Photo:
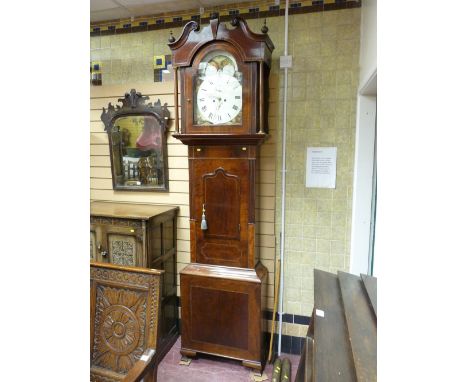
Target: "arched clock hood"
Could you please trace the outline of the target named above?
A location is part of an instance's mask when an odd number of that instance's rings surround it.
[[[179,67],[190,66],[195,55],[203,46],[214,41],[227,41],[236,47],[243,57],[243,61],[248,62],[255,61],[264,62],[269,68],[271,65],[271,56],[274,49],[274,45],[268,35],[264,34],[258,34],[251,31],[244,20],[240,18],[234,18],[232,22],[233,28],[229,30],[225,24],[219,22],[219,18],[210,20],[210,25],[205,26],[200,32],[200,25],[195,21],[191,21],[186,24],[179,38],[168,45],[172,51],[172,65]]]

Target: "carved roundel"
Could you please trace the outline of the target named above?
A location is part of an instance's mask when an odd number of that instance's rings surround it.
[[[103,311],[102,316],[101,334],[104,344],[108,346],[114,352],[118,354],[127,354],[133,351],[139,344],[140,332],[140,325],[136,316],[129,308],[121,305],[113,305],[108,307]]]

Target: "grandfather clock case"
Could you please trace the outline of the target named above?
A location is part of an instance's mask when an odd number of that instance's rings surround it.
[[[180,79],[181,125],[173,136],[188,146],[190,193],[190,217],[191,263],[180,272],[182,324],[181,353],[192,358],[199,352],[241,360],[245,366],[262,370],[265,362],[266,327],[264,317],[267,270],[260,262],[256,244],[255,211],[257,199],[257,187],[259,147],[267,137],[267,100],[268,78],[274,46],[266,34],[252,33],[243,19],[235,18],[229,27],[215,19],[200,31],[198,23],[193,21],[186,24],[180,37],[169,43],[175,75],[175,102],[178,109]]]

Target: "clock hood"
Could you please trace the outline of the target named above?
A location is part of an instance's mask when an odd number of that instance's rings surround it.
[[[225,41],[235,46],[240,53],[243,61],[247,62],[256,61],[265,63],[269,68],[271,65],[271,57],[274,46],[271,40],[267,34],[258,34],[251,31],[248,27],[246,22],[242,18],[238,17],[232,20],[233,29],[228,29],[225,23],[220,23],[219,19],[214,19],[210,20],[210,25],[205,26],[200,32],[200,24],[192,20],[185,25],[181,35],[176,41],[167,44],[172,51],[172,62],[173,66],[181,67],[190,66],[195,55],[201,49],[207,44],[214,41]]]

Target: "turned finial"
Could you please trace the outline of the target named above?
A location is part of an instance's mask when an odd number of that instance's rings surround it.
[[[168,40],[171,44],[172,43],[175,41],[175,37],[173,36],[172,29],[170,32],[170,36]]]

